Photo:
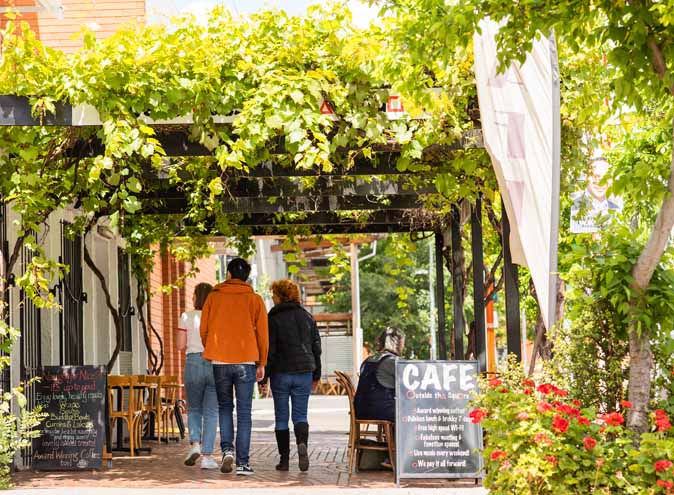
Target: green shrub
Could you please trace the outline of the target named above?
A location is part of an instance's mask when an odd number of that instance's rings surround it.
[[[652,414],[653,430],[641,436],[639,447],[635,447],[633,433],[625,428],[623,410],[632,406],[627,400],[620,403],[621,410],[599,415],[594,407],[586,407],[577,399],[569,397],[568,392],[550,383],[537,384],[524,376],[521,366],[511,364],[501,377],[482,381],[481,393],[474,401],[474,409],[470,414],[474,422],[482,422],[486,435],[484,454],[486,470],[485,486],[489,487],[490,495],[511,494],[535,495],[604,494],[627,494],[650,495],[674,493],[674,440],[666,410],[657,410]]]
[[[39,432],[36,428],[45,416],[39,409],[32,411],[26,411],[26,400],[20,388],[3,394],[0,401],[0,490],[10,487],[10,467],[17,451],[30,446],[33,438],[37,437]],[[15,404],[20,412],[18,416],[13,413],[12,408]]]

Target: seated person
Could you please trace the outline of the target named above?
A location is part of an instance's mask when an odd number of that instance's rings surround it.
[[[405,336],[400,330],[388,327],[377,339],[378,353],[367,358],[362,364],[360,370],[360,376],[354,400],[356,418],[364,420],[384,420],[395,422],[395,361],[403,351]]]

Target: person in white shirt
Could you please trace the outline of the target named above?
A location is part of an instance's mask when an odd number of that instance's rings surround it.
[[[190,449],[183,463],[188,466],[193,466],[201,456],[201,469],[218,469],[219,465],[211,456],[213,452],[218,420],[218,404],[212,365],[210,361],[205,360],[202,355],[204,349],[200,335],[200,324],[202,309],[208,295],[213,287],[207,283],[200,283],[195,288],[193,296],[194,310],[183,313],[180,318],[179,325],[178,345],[181,350],[186,350],[186,360],[184,376],[184,383],[187,396],[188,416],[188,425],[190,441]]]
[[[604,178],[609,170],[609,165],[604,158],[599,157],[594,160],[592,164],[592,172],[588,177],[588,183],[586,189],[572,196],[573,202],[571,208],[571,218],[570,231],[573,233],[595,233],[600,230],[599,219],[612,214],[621,210],[621,206],[614,199],[607,196],[609,184]]]

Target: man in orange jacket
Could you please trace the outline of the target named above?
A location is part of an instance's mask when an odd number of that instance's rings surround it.
[[[263,379],[268,351],[268,322],[265,304],[261,298],[246,281],[251,271],[250,265],[242,258],[235,258],[227,265],[227,282],[216,285],[203,306],[200,327],[201,338],[204,346],[203,358],[212,361],[219,408],[221,446],[223,455],[220,470],[224,473],[232,472],[235,458],[234,449],[234,428],[233,423],[234,389],[236,393],[237,424],[236,433],[236,475],[252,475],[253,471],[249,464],[249,456],[252,422],[252,400],[255,383]]]

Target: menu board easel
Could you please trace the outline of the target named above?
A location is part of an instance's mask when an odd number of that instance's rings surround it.
[[[396,481],[409,478],[482,478],[482,425],[472,423],[469,417],[469,402],[473,393],[477,392],[479,374],[477,361],[419,361],[397,360],[396,365]]]
[[[101,468],[106,431],[106,397],[107,371],[105,366],[48,366],[42,368],[39,381],[35,385],[37,403],[48,416],[40,425],[40,436],[33,442],[32,465],[33,470],[84,470]]]

